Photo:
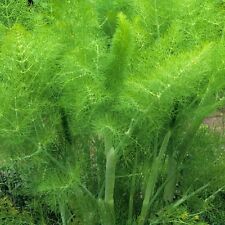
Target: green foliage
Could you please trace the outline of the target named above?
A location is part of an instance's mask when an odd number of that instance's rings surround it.
[[[12,190],[9,185],[11,177],[7,175],[0,189],[3,193],[0,199],[1,213],[9,225],[15,218],[22,224],[28,224],[97,225],[109,225],[184,224],[220,224],[224,217],[222,210],[214,214],[212,209],[221,202],[225,181],[222,172],[225,168],[224,159],[224,137],[212,134],[201,127],[205,118],[223,107],[225,103],[225,60],[225,47],[224,32],[225,10],[223,1],[205,0],[166,1],[146,0],[116,0],[112,1],[92,0],[35,1],[34,6],[28,6],[26,1],[7,0],[0,3],[0,138],[1,147],[0,154],[1,171],[8,169],[17,173],[20,178],[19,188]],[[29,198],[25,203],[26,209],[17,210],[15,201],[21,195]],[[2,187],[7,187],[8,191],[4,192]]]
[[[0,20],[2,23],[3,24],[8,27],[12,27],[14,23],[20,23],[29,27],[30,24],[31,26],[32,20],[32,16],[28,7],[27,6],[27,1],[23,0],[17,0],[19,1],[11,0],[2,0],[0,4]]]
[[[188,162],[184,166],[183,171],[186,178],[183,182],[186,182],[185,186],[192,184],[195,189],[200,187],[210,181],[213,185],[213,189],[220,189],[222,184],[225,184],[225,179],[222,172],[225,168],[224,160],[225,155],[224,150],[224,142],[223,137],[217,135],[210,132],[205,128],[201,128],[197,135],[195,141],[194,139],[193,145],[189,152],[186,161]],[[191,179],[196,176],[196,180]]]
[[[31,216],[28,212],[24,211],[21,212],[14,207],[12,203],[8,198],[5,197],[0,199],[0,223],[3,225],[12,225],[16,224],[21,225],[34,225],[33,220]]]
[[[174,209],[170,208],[170,209],[160,212],[159,217],[160,218],[155,218],[153,224],[171,224],[171,223],[175,225],[187,224],[194,225],[207,225],[209,224],[204,222],[199,214],[193,214],[188,211],[185,207],[180,207],[182,208]]]
[[[110,92],[114,94],[118,92],[118,89],[124,88],[123,87],[124,74],[127,72],[126,69],[127,65],[129,65],[129,60],[131,53],[133,43],[132,42],[132,34],[131,27],[125,16],[121,13],[118,17],[118,27],[114,36],[112,42],[111,56],[109,65],[107,65],[108,68],[105,75],[106,77],[106,87]]]

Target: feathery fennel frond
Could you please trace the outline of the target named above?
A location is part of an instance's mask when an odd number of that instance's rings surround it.
[[[118,0],[110,1],[96,0],[62,0],[34,1],[33,5],[28,6],[26,1],[5,0],[0,3],[0,161],[0,207],[5,204],[6,210],[1,210],[0,216],[8,216],[7,225],[14,221],[7,209],[14,211],[14,216],[35,224],[96,225],[144,224],[173,219],[184,222],[177,207],[182,202],[182,207],[198,214],[203,208],[198,210],[190,203],[194,197],[199,198],[202,202],[215,191],[212,183],[206,185],[202,177],[216,183],[217,190],[223,185],[224,180],[221,176],[215,181],[216,174],[224,170],[225,166],[221,155],[223,142],[221,137],[215,138],[202,124],[206,117],[223,108],[225,103],[224,89],[225,91],[224,6],[223,1],[176,0]],[[209,163],[211,170],[204,169],[197,164],[209,162],[211,151],[214,161]],[[187,223],[197,223],[193,216],[189,216]],[[190,190],[194,190],[192,194],[185,195]],[[14,210],[17,206],[21,211]]]

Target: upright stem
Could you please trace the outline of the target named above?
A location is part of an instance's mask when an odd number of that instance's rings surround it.
[[[164,195],[163,197],[165,202],[168,203],[172,202],[174,196],[175,190],[177,179],[178,172],[177,165],[178,167],[177,162],[174,156],[172,154],[168,156],[167,176],[166,184],[164,190]]]
[[[134,196],[135,192],[135,188],[136,176],[133,175],[132,177],[131,184],[130,192],[129,203],[128,219],[128,225],[131,225],[132,223],[133,208]],[[133,174],[135,174],[137,169],[137,153],[136,155],[135,162],[133,172]]]
[[[114,200],[114,196],[115,178],[115,174],[117,159],[116,152],[113,146],[112,139],[111,135],[106,135],[105,140],[105,147],[106,161],[105,182],[105,194],[104,201],[100,200],[99,202],[101,218],[102,222],[103,225],[115,225],[115,221]]]
[[[105,202],[109,204],[113,209],[114,205],[114,197],[113,199],[114,194],[115,178],[116,160],[116,154],[114,148],[112,147],[109,151],[106,156],[106,167],[105,184]]]
[[[62,202],[59,202],[60,216],[61,214],[62,225],[67,225],[66,216],[65,204],[62,200]]]
[[[138,219],[138,225],[144,225],[145,222],[149,211],[150,201],[154,194],[156,183],[158,179],[159,174],[161,170],[162,165],[165,153],[167,149],[168,143],[170,139],[171,133],[171,131],[168,131],[164,138],[162,145],[159,151],[158,155],[153,161],[151,168],[151,172],[148,178],[147,185],[145,192],[145,195],[142,206],[141,213]]]

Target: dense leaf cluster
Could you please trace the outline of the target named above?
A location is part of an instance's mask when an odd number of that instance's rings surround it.
[[[225,26],[225,4],[223,0],[159,0],[40,0],[31,5],[22,0],[8,0],[0,2],[0,158],[1,168],[0,177],[5,179],[0,186],[0,209],[4,204],[7,209],[0,211],[0,224],[10,224],[14,219],[18,224],[109,225],[180,224],[204,224],[203,220],[217,224],[216,218],[212,221],[213,197],[222,191],[225,183],[223,172],[225,168],[224,157],[224,140],[206,129],[201,125],[204,119],[216,111],[224,107],[225,101]],[[8,171],[16,171],[13,180]],[[20,180],[15,192],[14,180]],[[8,188],[7,192],[3,192],[3,186]],[[17,202],[22,198],[22,203]]]

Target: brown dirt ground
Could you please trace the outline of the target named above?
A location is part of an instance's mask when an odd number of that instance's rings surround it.
[[[215,131],[220,133],[225,134],[225,109],[223,110],[222,110],[206,118],[205,119],[203,123],[209,127],[209,128],[214,130]]]

